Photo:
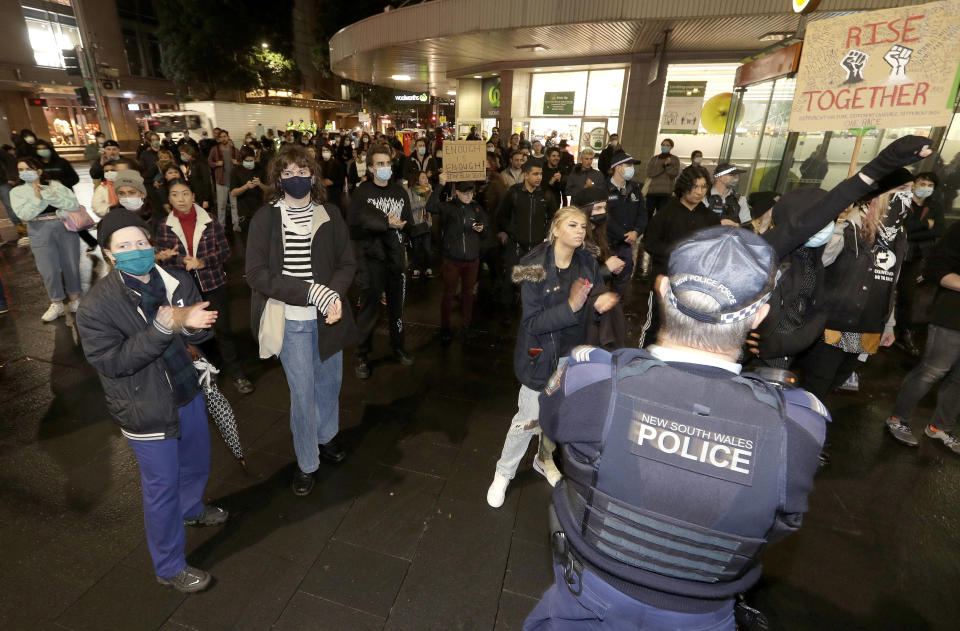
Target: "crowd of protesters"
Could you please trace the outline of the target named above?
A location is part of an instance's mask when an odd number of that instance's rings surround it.
[[[663,291],[650,290],[644,328],[628,340],[623,297],[666,274],[673,246],[701,229],[737,225],[768,242],[781,262],[781,278],[770,299],[771,316],[751,336],[744,350],[745,364],[799,369],[802,386],[822,400],[855,377],[857,367],[882,347],[894,345],[919,362],[904,381],[886,425],[892,436],[905,445],[918,445],[911,423],[919,400],[942,379],[935,416],[922,432],[960,455],[960,442],[953,435],[960,399],[960,264],[957,226],[946,228],[938,173],[912,172],[880,159],[830,191],[805,187],[781,196],[769,190],[742,194],[740,167],[725,162],[707,169],[698,151],[684,168],[667,138],[643,168],[613,134],[602,151],[584,146],[575,157],[565,140],[470,132],[486,144],[487,174],[483,181],[450,183],[443,170],[444,131],[431,131],[405,145],[392,127],[384,132],[285,132],[282,137],[245,135],[238,142],[223,128],[201,141],[146,133],[134,157],[120,154],[119,144],[100,135],[88,155],[94,187],[89,225],[75,225],[77,171],[47,142],[26,128],[3,157],[7,185],[0,198],[20,232],[19,246],[31,248],[51,304],[41,317],[46,323],[75,312],[85,353],[100,373],[113,415],[135,451],[142,472],[148,537],[158,579],[188,593],[207,587],[209,575],[184,563],[182,524],[220,525],[228,515],[198,500],[209,470],[209,456],[162,444],[199,433],[204,412],[191,371],[191,352],[210,359],[244,395],[255,390],[243,367],[251,362],[231,326],[225,264],[240,256],[251,295],[251,330],[260,358],[279,357],[291,392],[290,424],[298,466],[292,487],[297,496],[309,494],[321,459],[338,464],[348,456],[337,440],[344,352],[353,347],[356,378],[370,379],[375,328],[386,312],[391,355],[405,367],[416,362],[405,342],[404,309],[409,283],[440,278],[439,341],[444,346],[476,337],[473,313],[478,296],[504,322],[520,318],[514,365],[520,384],[518,403],[486,498],[490,506],[499,508],[531,438],[540,433],[538,395],[574,348],[585,343],[607,348],[656,344],[665,307]],[[919,280],[935,288],[925,350],[912,318]],[[550,440],[541,435],[534,467],[553,485],[560,479]],[[81,258],[95,258],[97,279],[81,281]],[[156,404],[147,412],[136,400],[142,396]]]

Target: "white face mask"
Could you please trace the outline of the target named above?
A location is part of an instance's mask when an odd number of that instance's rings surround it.
[[[119,197],[119,203],[125,208],[129,210],[134,211],[139,210],[142,206],[144,202],[144,199],[140,197]]]
[[[321,154],[323,160],[325,160],[325,161],[330,159],[332,155],[331,153],[327,151],[323,151]]]
[[[623,172],[623,176],[624,180],[628,181],[632,179],[635,173],[635,167],[632,165],[628,165],[630,166],[625,167]]]
[[[104,172],[104,179],[112,182],[116,180],[119,174],[118,171],[106,171],[108,172]]]

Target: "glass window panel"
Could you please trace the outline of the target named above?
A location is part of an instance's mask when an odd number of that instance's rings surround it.
[[[619,116],[622,96],[625,69],[618,69],[590,71],[587,94],[586,116]]]
[[[575,92],[572,116],[583,116],[585,106],[588,71],[581,72],[541,73],[532,74],[530,112],[531,116],[543,116],[544,96],[546,92]]]
[[[579,149],[581,118],[573,118],[545,117],[547,118],[531,118],[529,122],[529,133],[528,137],[531,141],[536,140],[544,141],[554,131],[558,131],[558,139],[568,141],[568,145],[574,153]]]

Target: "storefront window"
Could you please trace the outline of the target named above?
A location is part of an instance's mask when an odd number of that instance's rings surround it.
[[[531,84],[530,116],[554,115],[580,116],[584,114],[587,89],[587,83],[588,71],[576,72],[544,73],[533,74]]]
[[[589,81],[587,89],[587,95],[586,116],[619,116],[623,89],[625,69],[616,69],[591,71],[589,75]]]
[[[716,95],[727,92],[732,92],[736,71],[740,64],[736,63],[718,63],[714,64],[670,64],[667,69],[663,100],[666,106],[666,88],[669,82],[681,82],[697,81],[706,83],[703,96],[704,103]],[[723,133],[712,133],[704,128],[702,119],[696,132],[685,133],[667,132],[658,134],[656,146],[649,148],[650,156],[658,153],[660,144],[664,138],[670,138],[674,143],[673,154],[679,158],[684,166],[690,164],[690,156],[695,149],[703,152],[704,164],[715,164],[720,154],[723,140]],[[761,104],[749,102],[746,106],[740,125],[758,129],[763,109]]]

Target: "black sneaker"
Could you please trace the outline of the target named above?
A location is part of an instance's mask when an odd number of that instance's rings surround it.
[[[371,371],[366,359],[366,358],[362,356],[357,358],[357,361],[355,369],[355,373],[358,379],[364,380],[369,379],[371,375]]]
[[[188,565],[175,576],[168,579],[157,577],[157,581],[162,585],[169,586],[182,593],[194,593],[202,591],[208,587],[212,578],[210,574],[197,568],[192,567]]]
[[[191,518],[184,519],[184,526],[219,526],[226,522],[229,514],[228,511],[215,506],[205,505],[200,514]]]
[[[334,464],[338,464],[344,461],[346,457],[346,452],[334,438],[325,444],[319,444],[319,457],[326,461]]]
[[[441,345],[445,347],[451,345],[453,338],[453,333],[449,327],[442,327],[440,333],[440,339]]]
[[[241,394],[249,394],[254,392],[254,387],[251,381],[245,377],[238,377],[233,380],[234,385]]]
[[[300,496],[304,496],[309,494],[314,486],[315,482],[314,475],[313,473],[305,473],[298,467],[293,479],[292,488],[295,495]]]
[[[414,365],[415,361],[414,357],[408,354],[401,349],[394,349],[393,354],[394,358],[402,365],[408,367]]]

